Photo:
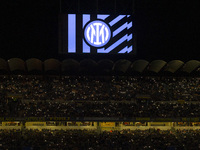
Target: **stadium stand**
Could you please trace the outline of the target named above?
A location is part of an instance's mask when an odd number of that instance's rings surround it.
[[[129,68],[131,64],[131,62],[127,60],[123,59],[119,59],[121,60],[116,61],[113,67],[114,72],[121,74],[121,73],[125,74]]]
[[[9,108],[7,112],[1,114],[1,116],[13,117],[21,116],[17,113],[25,114],[23,117],[42,117],[42,115],[37,116],[37,112],[40,111],[44,116],[44,113],[50,117],[56,117],[55,115],[66,117],[72,116],[75,117],[85,116],[90,117],[135,117],[160,117],[164,118],[191,117],[197,117],[200,115],[199,104],[200,90],[199,86],[200,78],[192,77],[166,77],[162,78],[158,77],[148,77],[113,76],[106,78],[90,76],[55,76],[45,77],[41,75],[37,76],[33,75],[13,75],[9,76],[1,76],[1,85],[0,90],[3,95],[1,99],[6,99],[9,101],[3,105],[5,108]],[[56,107],[63,108],[56,111],[54,115],[51,114]],[[13,101],[13,97],[16,97],[17,101]],[[9,106],[15,106],[14,110]],[[68,115],[66,115],[65,111],[68,111]],[[29,110],[30,106],[33,108]]]
[[[1,73],[0,80],[0,149],[26,148],[39,149],[80,149],[83,147],[86,149],[159,149],[199,149],[199,145],[198,140],[200,128],[200,88],[199,86],[200,80],[199,76],[195,74],[199,71],[200,62],[196,60],[192,60],[185,63],[176,59],[168,63],[162,60],[155,60],[150,62],[143,60],[129,61],[131,60],[121,59],[114,62],[108,59],[101,60],[97,62],[91,59],[85,59],[79,62],[73,59],[68,59],[61,61],[54,59],[48,59],[43,62],[39,59],[33,58],[24,61],[18,58],[13,58],[6,61],[0,58],[0,69]]]
[[[14,73],[19,72],[25,72],[26,71],[25,64],[24,60],[23,60],[19,58],[12,58],[8,60],[8,64],[10,71]]]
[[[131,64],[131,70],[130,68],[131,72],[137,72],[142,73],[148,65],[150,63],[148,61],[144,60],[137,60]]]
[[[183,66],[184,62],[183,62],[179,60],[174,60],[170,61],[167,65],[165,69],[166,72],[169,72],[174,73],[178,70]]]
[[[196,60],[191,60],[187,62],[186,62],[182,68],[182,71],[185,72],[190,73],[197,69],[200,65],[200,62]]]
[[[66,73],[72,74],[72,72],[75,74],[80,74],[82,73],[86,75],[93,74],[93,75],[97,74],[98,75],[103,73],[101,72],[108,73],[112,72],[116,75],[125,75],[126,73],[130,73],[134,76],[134,73],[139,73],[152,72],[157,73],[153,75],[165,72],[169,72],[173,74],[177,72],[185,72],[189,74],[194,72],[198,70],[200,65],[200,62],[196,60],[191,60],[185,63],[183,61],[177,60],[173,60],[169,62],[168,63],[163,60],[154,60],[150,62],[149,62],[145,60],[138,60],[132,61],[124,59],[121,59],[114,62],[112,60],[106,59],[101,60],[97,62],[91,59],[85,59],[79,62],[76,60],[72,59],[68,59],[64,60],[61,62],[59,60],[55,59],[48,59],[43,62],[40,60],[36,58],[32,58],[25,61],[19,58],[12,58],[10,59],[6,62],[4,59],[0,58],[0,69],[1,71],[20,72],[26,72],[37,71],[48,74],[49,73],[55,73],[59,74]]]
[[[26,60],[26,63],[27,71],[31,73],[38,72],[38,73],[42,73],[43,69],[43,62],[41,60],[34,58],[33,58]]]
[[[55,74],[53,73],[58,74],[60,73],[61,62],[59,60],[51,58],[52,59],[48,59],[44,61],[44,69],[45,73],[49,74],[47,73],[52,74],[52,73]]]
[[[8,64],[4,59],[0,58],[0,72],[1,74],[5,74],[8,73]]]
[[[64,131],[56,130],[54,131],[45,129],[41,131],[37,130],[25,130],[22,132],[19,130],[0,130],[0,135],[1,139],[0,140],[2,149],[23,149],[21,148],[28,149],[84,149],[96,150],[109,149],[130,149],[134,150],[143,149],[154,149],[159,150],[163,149],[168,150],[175,149],[180,150],[187,149],[191,150],[195,150],[199,149],[199,138],[200,130],[183,130],[185,131],[178,130],[173,132],[169,130],[164,131],[151,129],[142,131],[143,130],[138,130],[132,131],[128,130],[118,131],[105,131],[99,134],[94,131],[82,130],[70,130]]]
[[[96,73],[97,69],[97,65],[98,65],[94,60],[90,59],[85,59],[81,61],[80,62],[80,73],[83,74],[87,74],[94,75]]]
[[[148,71],[149,70],[151,72],[159,73],[162,68],[167,64],[165,61],[161,60],[156,60],[152,61],[149,65]]]
[[[99,74],[100,75],[110,75],[111,73],[112,67],[113,69],[114,62],[108,59],[102,59],[104,60],[100,60],[98,63],[98,68],[99,72],[98,70]]]
[[[63,74],[73,74],[78,73],[80,69],[80,65],[79,62],[73,59],[65,59],[67,60],[63,60],[61,66],[62,69],[61,70]]]

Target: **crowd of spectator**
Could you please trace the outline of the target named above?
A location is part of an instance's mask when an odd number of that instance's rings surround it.
[[[200,89],[200,78],[186,77],[135,77],[113,77],[105,77],[104,79],[99,77],[73,76],[52,77],[34,76],[25,76],[19,75],[17,76],[2,76],[0,79],[1,83],[0,87],[0,91],[3,91],[8,94],[15,94],[22,95],[23,99],[40,100],[54,100],[61,99],[66,101],[73,100],[91,100],[95,101],[114,100],[120,101],[125,100],[130,100],[134,99],[138,95],[148,95],[156,100],[165,101],[172,100],[176,100],[180,99],[188,101],[196,101],[199,99]]]
[[[111,102],[56,102],[48,101],[44,102],[41,102],[13,102],[6,104],[2,104],[0,108],[0,117],[69,117],[73,118],[78,117],[115,117],[122,118],[141,117],[164,118],[192,117],[200,117],[200,103],[187,103],[183,104],[175,103],[147,103],[149,104],[137,103]]]
[[[142,149],[153,150],[196,150],[200,148],[200,130],[179,130],[175,131],[167,130],[166,131],[162,130],[148,129],[150,130],[136,130],[108,131],[104,131],[98,134],[96,131],[82,130],[48,130],[46,129],[41,131],[37,130],[0,130],[0,149],[15,149],[19,148],[50,150],[62,149],[77,150],[83,149],[92,150],[112,150],[110,149],[119,150],[127,149],[136,150],[144,150]]]
[[[96,77],[76,76],[72,77],[66,76],[53,76],[49,77],[39,76],[25,76],[19,75],[15,76],[0,76],[0,117],[90,117],[154,117],[166,118],[187,117],[200,117],[200,105],[199,101],[200,91],[200,78],[186,77],[126,77]],[[117,149],[121,150],[126,149],[140,150],[145,149],[158,150],[169,149],[186,150],[184,149],[193,150],[200,149],[200,130],[181,130],[173,131],[169,130],[165,131],[151,129],[142,131],[138,130],[130,131],[130,130],[103,132],[99,134],[95,131],[81,130],[65,130],[67,131],[57,130],[52,131],[46,129],[41,131],[37,130],[0,130],[0,149],[20,149],[24,148],[41,149],[70,149],[74,150],[83,149],[96,150]],[[184,100],[183,104],[176,101],[178,100]]]
[[[165,77],[109,77],[101,78],[95,77],[77,76],[73,77],[65,76],[60,77],[58,76],[51,77],[37,76],[26,76],[19,75],[15,76],[3,76],[0,78],[1,82],[0,89],[0,116],[3,117],[79,117],[159,117],[163,118],[176,117],[200,117],[200,105],[198,102],[200,84],[200,78],[184,77],[185,78]],[[144,99],[137,98],[137,95],[142,95],[142,97],[148,96],[148,97],[143,104]],[[184,100],[186,103],[181,104],[176,102],[175,104],[173,100]],[[190,103],[191,101],[195,101],[195,103]]]

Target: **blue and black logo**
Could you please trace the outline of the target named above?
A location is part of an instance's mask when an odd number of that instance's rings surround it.
[[[88,25],[87,24],[84,30],[84,37],[87,43],[92,46],[97,47],[102,47],[108,43],[111,37],[111,32],[110,28],[105,22],[98,20],[90,22]]]
[[[67,14],[65,19],[67,22],[66,26],[62,25],[62,32],[67,33],[67,37],[63,34],[61,46],[64,49],[61,51],[65,51],[68,53],[93,53],[91,54],[106,53],[118,54],[127,53],[133,53],[133,36],[134,38],[133,29],[133,25],[132,23],[133,19],[131,15],[122,15],[88,14],[84,14],[80,15],[74,14]]]

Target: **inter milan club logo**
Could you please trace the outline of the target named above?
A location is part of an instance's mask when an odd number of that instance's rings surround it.
[[[111,37],[111,32],[109,26],[104,22],[100,20],[95,20],[97,21],[93,21],[88,24],[85,28],[84,35],[85,39],[89,45],[96,47],[102,47],[108,43]]]

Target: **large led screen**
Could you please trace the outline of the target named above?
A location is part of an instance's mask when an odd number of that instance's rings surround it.
[[[84,53],[91,54],[123,54],[128,53],[133,54],[135,53],[134,46],[134,40],[133,19],[133,15],[120,15],[98,14],[66,14],[60,16],[60,22],[59,20],[60,25],[59,34],[59,53],[65,53],[80,54]]]

